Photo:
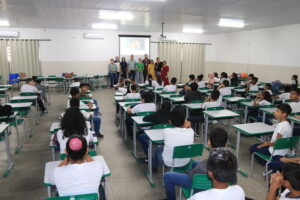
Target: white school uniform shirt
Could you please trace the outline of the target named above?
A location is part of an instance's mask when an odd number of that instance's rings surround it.
[[[250,84],[249,91],[258,91],[259,89],[257,84],[253,85],[254,84]]]
[[[290,102],[289,104],[292,110],[292,114],[294,112],[296,112],[300,110],[300,102]]]
[[[205,88],[206,82],[207,81],[199,81],[198,84],[198,88]]]
[[[101,179],[104,173],[104,169],[100,161],[95,160],[91,162],[87,162],[80,164],[70,164],[66,166],[60,167],[56,167],[54,171],[54,178],[53,182],[54,182],[60,196],[64,196],[77,195],[93,193],[98,193]]]
[[[223,88],[220,88],[219,90],[221,98],[222,97],[225,95],[231,95],[232,93],[231,88],[227,87]]]
[[[271,142],[275,142],[278,134],[281,134],[283,139],[284,138],[291,137],[292,135],[292,130],[289,122],[288,121],[285,121],[278,123],[275,129],[271,139]],[[274,154],[273,154],[274,156],[277,155],[285,156],[289,151],[290,150],[285,149],[283,150],[275,150]],[[272,154],[274,147],[272,146],[269,147],[269,152]]]
[[[72,87],[79,87],[80,86],[80,82],[74,82],[69,86]]]
[[[22,84],[21,90],[20,88],[21,93],[38,93],[38,89],[37,88],[33,86],[28,84],[24,84],[23,86]]]
[[[266,100],[261,100],[258,104],[261,106],[270,105],[272,104]]]
[[[192,128],[168,128],[163,131],[164,140],[164,147],[162,155],[163,159],[165,165],[172,167],[173,159],[173,153],[174,147],[178,146],[187,145],[193,144],[194,140],[194,132]],[[174,166],[175,167],[179,167],[184,166],[189,163],[190,159],[191,158],[185,158],[183,159],[175,159]]]
[[[284,92],[286,93],[283,93],[279,95],[279,99],[284,100],[284,101],[290,99],[290,93],[288,92]]]
[[[214,82],[220,82],[220,79],[216,77],[214,77]]]
[[[157,82],[156,80],[152,80],[151,85],[152,87],[156,86],[154,85],[158,83]],[[147,79],[145,82],[146,85],[149,85],[149,81]]]
[[[177,88],[177,86],[175,85],[168,85],[164,87],[163,91],[166,92],[176,92]]]
[[[56,134],[57,138],[58,143],[59,141],[60,147],[60,154],[64,154],[65,152],[66,144],[69,138],[64,138],[63,135],[63,131],[60,129]],[[93,134],[96,132],[89,130],[88,129],[88,134],[84,136],[87,141],[87,143],[92,142],[93,140]]]
[[[156,105],[153,103],[141,103],[143,104],[139,104],[135,106],[131,109],[131,112],[134,114],[142,112],[155,112],[156,110]]]
[[[202,109],[206,110],[207,108],[216,107],[220,107],[221,106],[221,102],[223,102],[219,100],[221,99],[220,97],[217,101],[211,102],[204,102],[201,107],[202,107]]]
[[[230,85],[230,78],[221,78],[220,81],[220,83],[223,83],[224,80],[228,80]]]
[[[279,200],[291,200],[300,199],[299,197],[297,198],[290,198],[286,195],[288,195],[289,192],[290,194],[290,190],[289,189],[285,189],[280,195],[280,196]]]
[[[118,90],[118,91],[122,92],[122,93],[124,96],[127,92],[127,88],[123,87],[119,87]]]
[[[243,189],[239,186],[237,185],[233,185],[235,186],[229,186],[225,189],[214,189],[216,188],[211,189],[201,192],[199,192],[195,194],[187,200],[245,200],[245,194]]]
[[[87,105],[81,101],[80,102],[80,108],[88,109],[88,105]],[[70,100],[68,100],[67,103],[67,108],[71,107],[70,106]]]
[[[152,83],[152,88],[153,86],[155,90],[160,88],[164,88],[164,84],[162,81],[162,85],[160,85],[156,82]]]
[[[125,97],[125,99],[140,99],[141,95],[140,97],[140,93],[127,93]]]

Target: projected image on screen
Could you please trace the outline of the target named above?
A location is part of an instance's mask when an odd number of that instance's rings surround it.
[[[149,50],[150,52],[149,46],[150,38],[148,37],[120,37],[120,55],[121,57],[125,57],[128,58],[132,53],[136,58],[141,57],[143,57],[144,54],[148,54],[149,56]]]

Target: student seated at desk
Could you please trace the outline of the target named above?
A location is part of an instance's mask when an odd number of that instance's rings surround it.
[[[269,92],[271,96],[272,95],[273,95],[272,89],[272,85],[270,83],[266,83],[263,88],[263,90]]]
[[[177,78],[174,77],[172,78],[170,83],[172,83],[170,85],[166,85],[163,90],[163,92],[176,92],[177,91],[177,87],[176,82],[177,82]]]
[[[259,89],[257,84],[258,80],[258,78],[256,77],[254,77],[250,80],[252,81],[248,84],[247,83],[247,88],[244,90],[248,92],[251,91],[258,91]]]
[[[94,131],[89,130],[87,127],[84,115],[83,115],[78,107],[74,106],[73,106],[69,108],[68,108],[63,116],[62,120],[61,121],[60,129],[56,134],[57,140],[59,144],[60,148],[60,154],[66,153],[65,152],[66,144],[69,137],[73,136],[74,135],[79,135],[85,137],[85,138],[88,142],[92,142],[93,141],[93,137]]]
[[[227,80],[230,84],[230,79],[228,78],[228,74],[226,72],[222,72],[220,76],[220,84],[222,84],[224,80]]]
[[[220,92],[218,90],[214,90],[211,94],[210,97],[208,97],[202,105],[202,109],[205,110],[208,108],[215,107],[219,107],[221,106],[221,102],[222,102],[220,99]]]
[[[300,165],[300,157],[282,157],[278,160],[271,161],[270,165],[269,163],[269,168],[271,169],[273,173],[276,173],[278,171],[282,171],[282,168],[285,163],[296,163]]]
[[[253,78],[255,77],[254,74],[250,73],[247,77],[247,79],[245,83],[246,85],[246,87],[251,84]]]
[[[206,85],[206,81],[203,80],[203,76],[204,78],[203,74],[201,74],[197,76],[197,80],[196,81],[198,85],[198,88],[205,88]]]
[[[185,95],[185,93],[187,89],[188,85],[189,85],[194,82],[195,82],[195,75],[194,74],[190,74],[189,76],[189,80],[188,83],[186,83],[182,90],[178,93],[181,95]]]
[[[169,167],[172,167],[173,159],[173,153],[174,147],[184,145],[188,145],[193,144],[194,140],[194,132],[192,128],[190,128],[190,123],[187,123],[185,113],[185,109],[180,106],[176,106],[171,113],[171,117],[170,119],[171,123],[175,128],[170,128],[164,129],[163,133],[164,139],[164,146],[159,146],[156,150],[153,160],[152,168],[155,173],[158,170],[159,164],[163,164]],[[190,158],[185,158],[181,159],[175,159],[174,163],[174,167],[181,167],[186,165],[190,162]]]
[[[41,95],[38,90],[35,86],[35,84],[32,78],[27,78],[26,80],[26,84],[22,85],[21,89],[20,90],[21,93],[36,93],[38,95],[37,102],[39,107],[43,114],[47,113],[47,111],[42,100]]]
[[[121,78],[120,82],[116,85],[115,89],[123,93],[123,95],[127,95],[125,94],[130,93],[130,85],[132,84],[136,85],[137,84],[133,81],[129,79],[127,79]]]
[[[88,94],[89,88],[89,84],[85,83],[80,83],[79,90],[80,88],[80,97],[92,97],[92,94]]]
[[[290,99],[292,103],[298,103],[300,99],[300,89],[295,87],[292,87],[291,90],[290,95]]]
[[[291,79],[291,86],[294,87],[298,87],[299,83],[298,85],[298,75],[293,75]]]
[[[208,177],[212,180],[213,188],[202,192],[198,192],[188,199],[191,200],[245,200],[245,194],[243,190],[240,186],[236,185],[237,179],[237,171],[238,167],[237,160],[234,154],[228,150],[223,148],[216,148],[211,151],[207,163]]]
[[[284,164],[282,173],[278,172],[271,175],[271,180],[270,187],[266,200],[287,200],[300,199],[300,165],[295,163],[288,163]],[[282,187],[286,188],[279,196],[277,192],[277,191]]]
[[[145,91],[141,93],[141,104],[138,104],[133,107],[129,106],[127,109],[127,113],[130,115],[136,114],[142,112],[155,112],[156,110],[156,106],[153,102],[154,100],[154,96],[153,92],[149,91]],[[128,136],[131,137],[133,136],[133,130],[132,128],[133,122],[130,116],[126,117],[126,128]]]
[[[143,118],[144,121],[153,123],[153,125],[164,124],[168,124],[170,123],[171,113],[171,103],[168,101],[164,101],[161,105],[160,109],[155,113],[148,115]],[[146,156],[147,157],[142,160],[147,161],[148,159],[148,141],[149,139],[145,133],[138,135],[138,139],[144,152]]]
[[[231,88],[229,88],[229,82],[228,80],[224,80],[218,87],[217,89],[219,90],[221,98],[226,95],[231,95],[232,93]]]
[[[46,96],[46,88],[43,84],[42,86],[42,82],[41,80],[36,77],[38,76],[32,76],[33,81],[35,82],[35,86],[38,90],[41,95],[41,99],[44,100],[45,103],[49,102],[48,101],[47,97]]]
[[[146,85],[150,87],[155,87],[155,86],[157,82],[157,81],[152,79],[152,75],[150,74],[147,75],[147,80],[145,82]]]
[[[217,72],[215,72],[213,73],[214,77],[214,81],[215,83],[219,83],[220,81],[220,80],[219,76]]]
[[[188,171],[187,173],[183,173],[173,172],[172,171],[164,173],[164,183],[167,200],[176,200],[176,193],[175,186],[179,186],[184,188],[187,189],[191,189],[193,176],[197,174],[207,174],[207,159],[205,159],[200,162],[201,161],[194,161],[192,165],[192,170]],[[226,131],[224,129],[220,128],[215,128],[210,131],[208,142],[208,145],[212,148],[226,147],[226,146],[228,139],[228,135]]]
[[[185,91],[184,99],[186,103],[191,103],[192,101],[199,100],[203,100],[201,99],[205,96],[199,91],[198,90],[198,84],[195,82],[194,82],[190,84],[186,87],[186,93]]]
[[[127,93],[125,97],[125,99],[139,99],[141,98],[140,93],[136,92],[138,91],[138,86],[134,84],[133,83],[130,87],[130,93]]]
[[[157,78],[157,82],[156,80],[152,85],[152,86],[154,89],[155,90],[159,89],[164,88],[164,84],[161,77],[159,75]]]
[[[257,96],[253,102],[253,105],[256,106],[260,106],[271,105],[272,100],[271,97],[270,93],[267,91],[260,91],[262,92],[258,92]]]
[[[230,80],[231,85],[230,83],[230,85],[233,87],[237,87],[239,84],[238,76],[237,73],[232,73]]]
[[[80,82],[79,78],[75,78],[74,81],[70,86],[71,87],[75,87],[79,88],[80,86]]]
[[[101,200],[105,200],[105,194],[103,186],[100,184],[102,177],[104,173],[104,168],[101,162],[94,159],[88,155],[88,147],[86,139],[83,137],[77,135],[75,136],[71,136],[66,143],[66,151],[67,157],[55,168],[54,173],[53,181],[58,191],[59,196],[81,195],[82,194],[98,193]]]
[[[284,87],[284,93],[277,95],[279,96],[274,96],[273,99],[279,99],[283,101],[284,103],[285,101],[290,99],[291,86],[287,85],[285,86]]]
[[[274,116],[279,122],[276,126],[271,141],[267,141],[263,143],[259,144],[255,144],[251,146],[249,150],[250,150],[251,154],[255,152],[256,152],[267,155],[267,156],[271,156],[271,152],[273,155],[273,160],[278,160],[282,157],[288,154],[289,150],[286,149],[282,150],[276,150],[274,153],[273,152],[273,147],[277,139],[291,137],[292,135],[292,130],[290,124],[287,120],[288,115],[292,112],[291,107],[287,104],[282,104],[277,107],[275,113],[274,111]],[[257,156],[255,156],[255,157],[259,163],[265,165],[266,161]]]
[[[99,113],[99,111],[95,110],[94,113],[93,119],[95,135],[96,133],[97,137],[103,138],[104,136],[104,135],[100,133],[101,119]],[[70,93],[72,98],[75,98],[79,99],[80,97],[80,92],[78,88],[71,88],[71,89]],[[91,109],[93,105],[91,101],[90,102],[89,100],[87,105],[81,101],[80,102],[80,108],[82,108]],[[70,106],[70,101],[68,101],[67,108],[71,107]]]

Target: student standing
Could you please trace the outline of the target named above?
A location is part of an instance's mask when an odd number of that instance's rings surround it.
[[[237,171],[238,167],[237,160],[234,154],[228,150],[223,148],[216,148],[211,151],[207,163],[208,177],[212,180],[213,188],[205,191],[194,194],[189,200],[245,200],[245,194],[243,190],[240,186],[236,185],[237,179]]]
[[[152,59],[149,65],[148,63],[148,68],[147,66],[148,70],[148,76],[149,74],[152,75],[152,80],[156,80],[156,76],[155,69],[154,61]]]
[[[143,76],[144,68],[144,63],[143,63],[141,58],[139,58],[135,68],[136,69],[135,76],[136,76],[135,81],[139,84],[144,83],[144,74]]]
[[[118,69],[117,74],[117,83],[118,81],[119,80],[121,71],[120,70],[120,60],[119,56],[116,56],[114,62],[117,66]]]
[[[156,76],[157,78],[161,76],[161,72],[163,64],[160,60],[160,59],[158,56],[156,59],[155,68]]]
[[[120,66],[121,78],[123,78],[127,79],[128,75],[127,77],[128,67],[128,65],[126,61],[125,57],[122,57],[122,59],[120,63]]]
[[[136,61],[134,59],[134,55],[132,55],[131,54],[130,59],[131,60],[127,61],[128,67],[128,74],[130,75],[128,75],[131,80],[135,81],[135,73]]]
[[[114,60],[112,57],[110,60],[110,64],[108,64],[108,75],[110,79],[110,86],[112,89],[114,85],[117,84],[118,80],[117,77],[118,68],[116,64],[115,65]]]
[[[148,73],[148,66],[151,62],[151,60],[149,59],[147,54],[145,54],[144,57],[143,61],[142,61],[144,65],[144,69],[143,74],[144,80],[146,80]]]
[[[34,93],[38,95],[37,102],[39,107],[43,114],[47,113],[47,111],[42,100],[41,95],[38,90],[35,86],[35,84],[32,78],[27,78],[26,80],[26,84],[22,85],[22,86],[20,90],[21,93]]]
[[[95,160],[88,155],[88,147],[86,139],[80,136],[73,136],[68,139],[66,146],[66,151],[67,157],[55,168],[53,177],[50,178],[56,187],[58,191],[59,196],[65,196],[86,194],[93,193],[99,193],[100,199],[105,200],[105,196],[104,189],[100,183],[103,175],[104,175],[104,168],[100,161]]]
[[[168,77],[169,67],[166,62],[167,61],[163,61],[163,64],[161,73],[162,79],[164,83],[165,87],[167,85],[169,85],[169,81]]]
[[[267,156],[271,156],[272,152],[273,154],[273,160],[278,160],[289,152],[290,151],[286,149],[280,150],[275,150],[274,154],[273,151],[276,140],[283,138],[291,137],[292,135],[292,130],[290,124],[287,120],[288,115],[292,112],[291,107],[287,104],[282,104],[280,105],[279,105],[274,113],[274,117],[280,122],[276,125],[271,141],[267,141],[263,143],[259,144],[255,144],[251,146],[249,150],[250,150],[251,154],[255,152],[267,155]],[[259,162],[264,165],[265,165],[266,161],[257,156],[255,156],[258,162]]]

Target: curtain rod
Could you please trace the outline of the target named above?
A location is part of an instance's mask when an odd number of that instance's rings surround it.
[[[168,41],[163,41],[159,42],[155,41],[151,41],[150,43],[174,43],[189,44],[197,44],[208,45],[212,45],[212,43],[196,43],[182,42]]]
[[[26,39],[12,38],[0,38],[0,40],[31,40],[44,41],[51,41],[51,39]]]

